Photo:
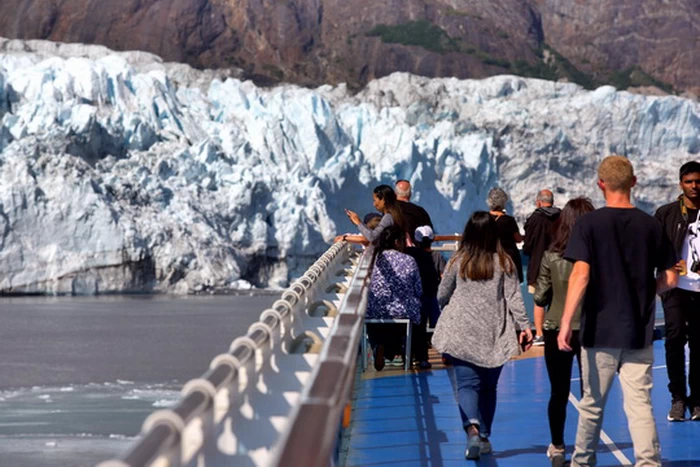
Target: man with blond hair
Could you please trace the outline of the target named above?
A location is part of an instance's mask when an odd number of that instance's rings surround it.
[[[630,193],[636,182],[632,166],[627,158],[615,155],[604,158],[598,169],[598,186],[603,192],[606,202],[605,207],[578,218],[563,257],[575,263],[570,278],[558,341],[560,350],[570,351],[571,323],[575,310],[582,304],[580,339],[583,393],[579,406],[579,418],[575,449],[571,466],[596,466],[596,454],[607,397],[616,373],[618,373],[623,393],[624,407],[634,448],[636,466],[661,466],[660,447],[651,402],[653,351],[652,341],[655,311],[655,295],[675,287],[677,283],[676,255],[658,220],[633,206]]]

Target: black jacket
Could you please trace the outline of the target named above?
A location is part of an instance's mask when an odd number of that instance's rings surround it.
[[[696,219],[684,218],[681,211],[680,203],[680,199],[662,206],[655,212],[654,217],[660,221],[664,232],[668,237],[673,245],[677,258],[681,258],[686,234],[689,224]],[[672,299],[675,289],[660,294],[665,308],[667,305],[667,300]]]
[[[434,229],[430,216],[425,209],[413,203],[399,200],[398,202],[398,206],[404,219],[405,227],[411,238],[414,241],[415,232],[416,228],[424,225],[428,225]]]
[[[528,285],[534,285],[536,284],[542,258],[543,255],[551,243],[551,230],[553,223],[558,219],[561,209],[554,207],[537,208],[526,221],[524,228],[525,234],[523,248],[523,254],[530,256],[527,271],[527,281]]]
[[[672,243],[679,258],[681,254],[689,223],[695,219],[684,219],[680,206],[680,200],[675,201],[659,207],[654,216],[661,222],[664,231]]]

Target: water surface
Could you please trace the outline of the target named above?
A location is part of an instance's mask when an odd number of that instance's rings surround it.
[[[137,296],[30,298],[0,298],[0,467],[88,466],[120,454],[132,444],[146,416],[156,409],[171,406],[178,398],[180,389],[185,382],[202,374],[213,357],[226,351],[234,338],[245,334],[247,328],[280,296],[276,295],[199,297]]]

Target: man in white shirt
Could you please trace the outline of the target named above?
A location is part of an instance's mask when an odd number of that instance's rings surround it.
[[[680,170],[680,186],[682,193],[677,200],[659,208],[654,216],[661,221],[666,233],[673,244],[680,259],[676,268],[680,275],[677,288],[669,291],[662,295],[666,330],[666,361],[672,404],[667,417],[668,421],[683,421],[687,410],[690,414],[690,419],[700,421],[700,220],[698,213],[700,206],[700,162],[692,161],[683,165]],[[689,397],[686,392],[685,347],[687,342],[690,349],[688,383],[690,390]]]

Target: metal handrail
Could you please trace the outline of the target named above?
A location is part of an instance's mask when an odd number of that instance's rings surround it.
[[[177,430],[169,424],[162,423],[155,426],[150,430],[139,444],[125,457],[122,465],[147,465],[158,456],[163,447],[170,447],[175,444],[179,436]]]
[[[338,441],[338,432],[344,412],[350,401],[354,378],[358,362],[357,353],[362,337],[362,330],[365,317],[368,289],[367,276],[370,259],[369,255],[363,255],[358,262],[346,293],[333,329],[324,347],[320,364],[295,411],[290,417],[288,428],[282,435],[275,451],[274,461],[268,465],[280,467],[327,467],[335,464],[334,454]],[[453,251],[457,249],[461,234],[435,236],[434,242],[445,242],[434,249],[440,251]]]
[[[346,258],[353,250],[344,241],[333,245],[312,265],[302,277],[283,292],[281,299],[275,302],[271,309],[264,310],[258,322],[251,325],[247,334],[234,340],[231,344],[229,351],[214,358],[208,369],[200,378],[188,381],[183,388],[183,397],[171,410],[160,410],[150,415],[143,424],[143,437],[121,458],[100,463],[98,467],[146,467],[160,460],[170,466],[176,466],[191,460],[181,458],[183,451],[181,444],[183,432],[191,421],[198,419],[211,421],[215,403],[219,390],[229,388],[228,395],[230,407],[235,407],[242,402],[240,393],[255,375],[256,367],[260,365],[255,356],[259,353],[264,358],[269,358],[269,352],[284,326],[285,332],[289,332],[289,324],[307,301],[312,299],[319,283],[330,274],[329,269],[338,262],[341,251],[346,251],[341,259]],[[202,436],[206,436],[206,430],[211,430],[211,424],[205,421],[201,426]]]
[[[256,465],[325,467],[335,463],[339,437],[338,433],[349,405],[358,362],[358,351],[362,337],[367,295],[368,255],[363,255],[357,260],[347,261],[356,248],[344,242],[339,242],[330,247],[299,279],[292,283],[270,307],[262,312],[258,321],[250,326],[246,335],[235,339],[227,352],[216,356],[203,376],[185,383],[182,398],[173,409],[156,411],[145,420],[142,431],[144,435],[122,459],[105,462],[98,467],[144,467],[154,465],[173,467],[184,465],[230,465],[239,456],[251,456],[251,462]],[[262,408],[267,399],[255,399],[271,388],[273,393],[277,390],[267,380],[273,367],[282,373],[281,357],[305,372],[304,380],[292,367],[288,370],[296,381],[295,392],[301,393],[295,404],[261,412],[272,418],[285,420],[264,443],[252,440],[253,447],[265,451],[263,456],[235,447],[240,442],[233,430],[238,422],[255,420],[258,412],[253,406],[256,400]],[[342,297],[340,304],[328,316],[318,317],[313,311],[322,303],[329,303],[328,296]],[[305,339],[313,340],[315,350],[321,348],[319,355],[296,355],[304,361],[302,369],[292,351],[307,347]],[[435,242],[454,242],[438,246],[435,250],[455,250],[460,239],[460,235],[436,236]],[[194,429],[200,444],[187,437]],[[327,287],[333,280],[342,280],[343,284]],[[338,274],[352,267],[352,274]],[[225,437],[225,447],[217,447]]]
[[[357,353],[362,335],[362,326],[366,307],[367,293],[366,277],[368,272],[369,256],[363,255],[353,276],[348,290],[341,306],[341,312],[336,320],[329,339],[324,347],[320,364],[295,411],[291,416],[287,431],[283,433],[276,448],[276,454],[271,466],[298,467],[326,467],[333,464],[333,455],[338,439],[337,433],[340,426],[344,408],[349,403],[357,362]]]

